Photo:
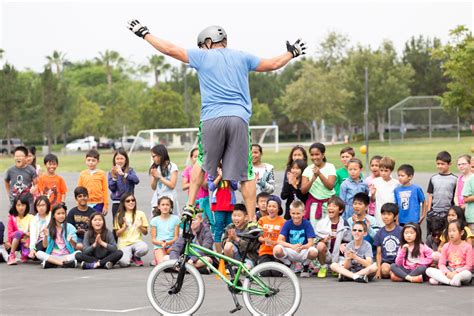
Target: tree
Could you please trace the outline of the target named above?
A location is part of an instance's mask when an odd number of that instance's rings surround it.
[[[85,98],[81,96],[79,99],[79,102],[76,106],[76,112],[73,121],[72,127],[70,132],[74,135],[81,136],[98,135],[100,130],[100,125],[102,121],[102,113],[100,108],[98,104],[90,101]]]
[[[59,84],[58,79],[53,76],[51,68],[47,66],[44,71],[41,75],[42,89],[42,101],[43,107],[44,125],[44,129],[46,132],[48,147],[48,152],[51,152],[52,148],[53,136],[53,122],[57,122],[57,113],[56,109],[58,102],[58,96]]]
[[[324,69],[330,69],[341,64],[345,59],[347,55],[348,46],[349,40],[347,36],[336,32],[329,32],[326,37],[320,45],[319,49],[317,50],[318,62]]]
[[[272,114],[267,104],[258,102],[259,101],[255,98],[252,102],[252,116],[250,120],[250,125],[268,125],[272,124],[273,119]]]
[[[287,114],[291,122],[302,122],[310,131],[312,140],[318,140],[317,122],[323,120],[341,120],[344,110],[344,106],[352,94],[342,87],[341,80],[335,71],[325,71],[321,67],[309,61],[304,63],[301,74],[298,80],[288,85],[282,100],[286,107],[285,113]]]
[[[5,52],[5,50],[0,48],[0,60],[3,59],[3,55]]]
[[[422,35],[417,38],[413,37],[405,43],[402,60],[405,65],[409,65],[415,70],[413,80],[410,86],[411,95],[418,96],[441,95],[446,89],[447,78],[443,76],[442,65],[442,59],[433,59],[431,56],[434,50],[440,47],[441,44],[439,39],[435,38],[431,41],[429,38],[425,39]]]
[[[160,76],[170,69],[171,65],[165,62],[165,57],[161,55],[153,55],[149,57],[148,56],[148,60],[149,64],[142,67],[142,70],[146,73],[152,72],[154,76],[155,82],[155,87],[158,91],[159,89],[159,80]]]
[[[348,58],[344,66],[344,77],[346,90],[353,92],[352,97],[346,105],[346,116],[358,125],[362,126],[365,101],[365,83],[364,78],[365,68],[368,68],[369,76],[369,120],[375,121],[375,125],[379,134],[379,140],[384,141],[385,122],[388,108],[406,97],[410,95],[410,85],[414,72],[410,65],[404,65],[399,59],[391,42],[385,41],[377,50],[372,51],[370,47],[365,47],[359,46],[349,51]]]
[[[48,59],[48,64],[51,68],[52,65],[55,65],[56,69],[56,73],[58,78],[60,78],[63,67],[63,65],[66,61],[65,56],[66,54],[59,51],[54,50],[52,55],[48,56],[46,56],[47,61]]]
[[[98,64],[104,66],[106,70],[107,76],[107,81],[109,91],[112,87],[113,81],[113,72],[114,68],[121,68],[125,63],[125,59],[121,57],[119,53],[115,51],[106,50],[104,53],[100,52],[99,51],[99,56],[96,60]]]
[[[20,122],[20,110],[24,102],[25,98],[22,87],[18,78],[18,72],[11,64],[6,63],[0,72],[0,118],[2,123],[0,126],[4,127],[7,140],[9,140],[13,135],[18,134],[18,129],[25,126],[19,124]]]
[[[438,47],[434,52],[433,57],[436,59],[446,60],[443,65],[444,75],[448,77],[451,81],[447,85],[447,90],[442,97],[442,104],[445,109],[452,112],[458,110],[459,116],[473,123],[474,119],[474,96],[473,92],[474,82],[474,39],[471,31],[466,26],[459,26],[450,31],[451,41],[443,47]]]
[[[142,127],[146,129],[163,128],[177,128],[186,126],[186,118],[183,107],[183,99],[181,95],[171,90],[164,90],[157,91],[154,89],[150,91],[150,99],[149,103],[141,105],[139,108],[139,112],[141,115],[141,121]]]

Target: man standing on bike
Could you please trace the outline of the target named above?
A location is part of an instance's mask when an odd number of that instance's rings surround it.
[[[199,33],[197,40],[198,49],[191,49],[187,50],[167,41],[151,35],[147,27],[140,24],[137,20],[129,21],[128,28],[138,36],[143,38],[162,53],[185,63],[189,63],[191,67],[197,70],[200,84],[202,104],[199,132],[199,148],[198,163],[194,165],[192,172],[187,209],[194,211],[195,198],[202,183],[206,172],[213,177],[217,177],[217,165],[222,159],[223,179],[241,181],[241,190],[251,221],[255,222],[256,185],[252,164],[249,122],[252,112],[252,106],[249,88],[248,75],[249,71],[265,72],[279,69],[284,66],[292,59],[305,53],[305,44],[298,39],[293,45],[286,43],[287,52],[279,56],[268,59],[259,58],[247,53],[227,48],[227,34],[221,26],[209,26]]]

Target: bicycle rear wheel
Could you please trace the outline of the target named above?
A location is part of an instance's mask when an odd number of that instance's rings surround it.
[[[203,280],[198,270],[191,265],[185,264],[186,271],[181,289],[178,293],[174,294],[169,290],[177,283],[178,273],[175,269],[179,267],[176,260],[169,260],[160,264],[153,269],[148,277],[147,286],[147,295],[150,302],[155,310],[164,315],[191,315],[197,311],[203,302],[205,290]]]
[[[259,295],[243,291],[243,297],[245,305],[252,315],[293,315],[297,310],[301,301],[301,290],[298,279],[294,273],[287,267],[282,264],[274,262],[266,262],[258,265],[251,270],[251,274],[259,277],[269,288],[273,289],[275,293],[272,295]],[[243,289],[262,290],[261,286],[254,282],[251,278],[247,277],[244,282]],[[282,277],[273,277],[271,271],[276,271],[282,274]]]

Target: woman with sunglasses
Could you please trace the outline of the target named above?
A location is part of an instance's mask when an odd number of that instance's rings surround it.
[[[132,193],[125,193],[122,197],[119,206],[117,214],[114,220],[114,229],[118,238],[118,249],[123,251],[123,255],[119,262],[120,266],[125,267],[130,266],[131,261],[137,266],[143,266],[142,256],[146,255],[148,251],[148,246],[142,239],[142,235],[147,235],[149,223],[144,212],[137,210],[136,199]]]

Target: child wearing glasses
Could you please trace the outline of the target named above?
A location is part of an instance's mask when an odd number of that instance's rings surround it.
[[[353,240],[346,246],[344,254],[346,258],[342,266],[335,262],[333,262],[330,267],[332,271],[339,273],[339,282],[351,280],[361,283],[368,283],[375,275],[377,271],[377,265],[373,260],[373,254],[371,245],[363,239],[367,234],[367,224],[362,221],[358,221],[353,224],[352,232]]]
[[[122,196],[118,211],[114,221],[114,229],[118,238],[118,249],[123,251],[123,255],[119,262],[120,267],[128,267],[132,262],[137,266],[143,266],[142,256],[146,255],[148,251],[148,244],[142,240],[142,235],[147,235],[149,223],[144,212],[137,210],[136,199],[132,193],[128,192]]]

